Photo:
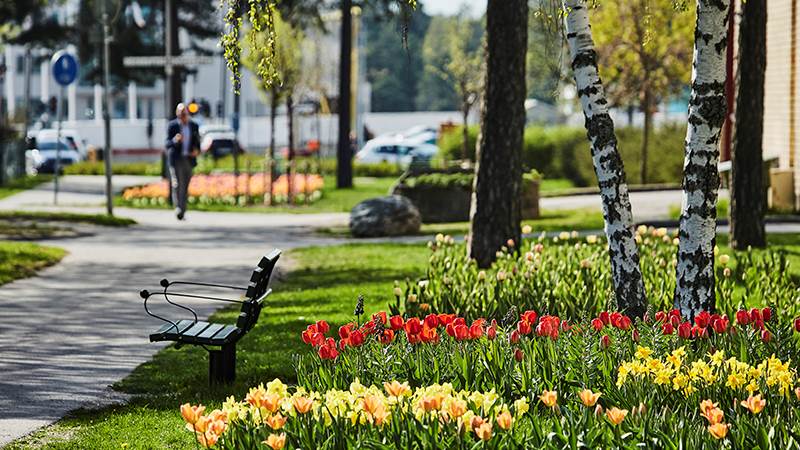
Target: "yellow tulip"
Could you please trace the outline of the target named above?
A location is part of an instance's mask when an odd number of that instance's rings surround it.
[[[492,424],[489,422],[485,422],[475,429],[475,433],[481,440],[486,441],[490,440],[492,436]]]
[[[206,408],[202,405],[192,406],[188,403],[181,405],[180,409],[183,419],[189,424],[195,424],[202,415]]]
[[[278,430],[282,428],[285,424],[288,419],[279,413],[278,414],[269,416],[265,419],[265,423],[269,426],[274,430]]]
[[[388,382],[384,382],[384,387],[387,392],[390,396],[399,397],[404,395],[410,392],[410,388],[407,382],[401,383],[395,380],[390,383]]]
[[[285,446],[286,440],[286,433],[281,433],[280,435],[272,434],[266,440],[262,442],[274,450],[281,450]]]
[[[714,438],[719,439],[724,439],[727,434],[729,428],[728,424],[721,423],[717,423],[708,426],[708,431]]]
[[[724,415],[723,411],[718,408],[713,408],[705,411],[700,414],[707,419],[710,425],[721,423],[724,419]]]
[[[460,417],[465,413],[467,409],[467,405],[466,401],[458,399],[453,399],[453,401],[449,403],[447,412],[448,412],[451,418],[456,418]]]
[[[603,394],[599,393],[595,393],[588,389],[584,389],[578,394],[584,406],[589,407],[595,406],[599,398]]]
[[[615,425],[622,423],[628,413],[628,410],[620,409],[613,407],[607,411],[606,415],[610,422]]]
[[[760,394],[753,396],[751,395],[747,400],[741,401],[741,405],[750,411],[754,414],[760,413],[764,408],[766,404],[766,400],[762,399]]]
[[[313,405],[313,400],[309,398],[300,396],[301,397],[295,397],[291,400],[296,411],[301,414],[305,414],[309,412]]]
[[[511,414],[507,411],[504,411],[495,418],[499,427],[504,430],[508,430],[511,428],[513,421]]]
[[[539,397],[543,404],[548,407],[556,407],[558,395],[556,391],[549,391],[545,390]]]

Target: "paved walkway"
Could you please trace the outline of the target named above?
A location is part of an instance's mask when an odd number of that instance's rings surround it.
[[[38,277],[15,281],[0,288],[0,438],[0,446],[57,420],[69,411],[82,406],[103,404],[119,396],[107,387],[124,377],[164,345],[147,343],[146,334],[159,323],[144,314],[138,292],[141,288],[156,287],[160,278],[214,280],[237,284],[244,283],[257,258],[274,247],[285,249],[300,246],[340,243],[344,240],[313,234],[313,228],[347,224],[347,214],[316,214],[312,215],[188,212],[186,222],[178,222],[169,211],[117,208],[115,214],[135,218],[139,225],[124,229],[94,227],[90,236],[46,242],[67,249],[69,254],[60,265],[44,270]],[[58,208],[52,205],[52,184],[0,200],[0,209],[63,209],[79,212],[103,212],[103,177],[68,177],[62,179]],[[680,193],[669,191],[657,193],[634,193],[632,199],[637,219],[664,216],[671,205],[680,203]],[[599,197],[588,195],[542,200],[544,209],[599,207]],[[153,179],[144,177],[115,177],[115,187],[141,183]],[[198,314],[207,317],[219,304],[196,302]],[[287,267],[284,259],[278,266]]]

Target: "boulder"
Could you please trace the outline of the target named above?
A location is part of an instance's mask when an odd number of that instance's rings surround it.
[[[419,231],[421,224],[421,216],[418,210],[410,200],[398,195],[391,195],[367,200],[360,203],[351,210],[350,219],[350,230],[352,235],[356,237],[374,237],[413,234]]]

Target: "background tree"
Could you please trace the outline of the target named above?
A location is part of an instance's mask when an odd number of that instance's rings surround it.
[[[520,243],[521,197],[522,174],[521,169],[521,156],[526,116],[524,106],[526,94],[526,55],[528,39],[528,0],[488,0],[486,15],[486,64],[480,124],[481,131],[476,151],[477,160],[470,215],[470,230],[468,242],[468,256],[474,259],[480,267],[487,267],[495,260],[497,251],[510,240],[516,245]]]
[[[731,246],[736,249],[743,249],[766,246],[766,236],[764,223],[765,203],[765,193],[763,175],[763,149],[762,145],[763,133],[764,91],[766,60],[766,50],[767,12],[766,1],[751,0],[743,3],[739,33],[738,84],[734,144],[732,155],[731,215]]]
[[[644,121],[641,152],[640,184],[648,183],[648,152],[653,125],[653,117],[659,103],[672,96],[678,95],[688,84],[692,68],[687,63],[692,52],[694,13],[676,13],[673,0],[627,0],[623,1],[603,1],[592,13],[592,25],[598,57],[607,63],[601,68],[609,100],[616,106],[637,105],[644,115]]]
[[[699,311],[715,309],[714,249],[716,242],[716,207],[720,180],[718,170],[720,132],[727,112],[724,87],[726,76],[725,64],[727,40],[727,25],[730,0],[697,0],[695,40],[691,96],[689,104],[689,112],[684,170],[682,211],[680,216],[679,237],[680,241],[677,255],[675,307],[680,309],[682,316],[691,321]]]
[[[597,60],[589,19],[588,6],[585,0],[563,0],[562,5],[566,14],[566,28],[571,64],[578,93],[584,113],[588,138],[590,142],[594,168],[599,184],[606,234],[608,241],[612,275],[618,308],[635,317],[643,317],[647,304],[639,260],[638,248],[634,239],[634,225],[623,163],[618,149],[613,121],[608,112],[608,102],[605,96],[603,83],[598,73]]]
[[[468,146],[468,119],[470,111],[477,99],[481,89],[481,69],[483,58],[480,41],[475,37],[481,35],[474,30],[481,24],[469,18],[466,11],[462,11],[459,15],[448,20],[444,40],[437,40],[431,44],[429,39],[430,35],[426,36],[425,47],[425,52],[433,52],[434,47],[444,47],[444,65],[426,65],[426,72],[436,73],[440,78],[450,84],[458,99],[459,108],[462,115],[462,159],[467,160],[471,152]]]
[[[555,104],[559,96],[559,86],[566,72],[566,57],[564,44],[561,34],[562,28],[560,22],[554,19],[559,16],[560,3],[548,0],[531,0],[530,5],[534,13],[529,16],[529,36],[527,60],[527,75],[528,97],[550,104]]]

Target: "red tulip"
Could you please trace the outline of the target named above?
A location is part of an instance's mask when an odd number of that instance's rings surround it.
[[[429,315],[425,317],[424,321],[425,325],[431,328],[436,328],[439,324],[437,315],[435,314],[429,314]]]
[[[752,327],[755,329],[760,330],[764,330],[764,324],[763,320],[759,319],[752,322],[751,323]]]
[[[720,334],[727,332],[728,322],[727,316],[726,318],[720,318],[716,320],[714,320],[711,324],[711,326],[715,333]]]
[[[626,316],[622,316],[618,321],[617,327],[623,330],[628,330],[631,328],[632,322],[630,318]]]
[[[522,335],[527,335],[531,333],[531,327],[530,323],[524,320],[520,320],[517,325],[517,331]]]
[[[794,322],[794,327],[795,331],[800,333],[800,318],[796,318]]]
[[[380,337],[380,340],[382,344],[388,344],[392,342],[394,338],[394,331],[391,329],[385,329]]]
[[[707,327],[710,323],[711,317],[708,311],[702,311],[696,316],[694,320],[696,325],[701,328],[703,328]]]
[[[521,362],[522,361],[524,357],[524,353],[519,349],[516,349],[514,355],[514,357],[517,362]]]
[[[692,335],[697,338],[708,338],[708,328],[696,326],[692,328]]]
[[[487,330],[487,337],[489,340],[493,340],[496,338],[497,328],[496,324],[492,324]]]
[[[768,329],[764,329],[761,334],[761,338],[763,342],[767,343],[771,341],[771,334]]]
[[[656,322],[663,322],[665,319],[666,321],[667,314],[663,311],[658,311],[657,313],[656,311],[655,318]]]
[[[596,319],[592,319],[591,324],[594,329],[599,332],[603,329],[604,325],[603,321],[598,318],[594,318]]]
[[[419,334],[422,330],[422,323],[418,318],[414,317],[407,320],[405,324],[405,331],[407,335],[414,335]]]
[[[674,330],[674,328],[672,324],[668,322],[662,324],[662,334],[665,335],[669,335],[673,334]]]
[[[601,338],[600,342],[601,346],[603,349],[607,349],[611,344],[611,340],[609,336],[607,335],[603,335]]]
[[[688,322],[682,322],[678,327],[678,334],[680,338],[684,339],[688,339],[691,337],[691,333],[692,329],[691,324]]]
[[[535,324],[539,315],[533,310],[529,310],[524,312],[521,316],[521,320],[525,320],[526,321],[530,324]]]
[[[510,334],[509,339],[512,344],[514,344],[518,343],[520,339],[520,335],[518,331],[517,330],[513,330]]]
[[[765,322],[769,322],[772,316],[772,310],[768,307],[766,307],[762,309],[761,314]]]
[[[680,323],[681,325],[681,320],[680,315],[670,315],[670,322],[673,326],[675,328],[679,327]]]
[[[338,336],[339,334],[340,339],[348,339],[351,333],[352,333],[352,329],[354,325],[353,323],[349,323],[340,327],[338,331]]]
[[[466,325],[466,322],[464,318],[462,317],[457,317],[450,323],[453,323],[454,326],[461,325]]]
[[[467,339],[470,335],[470,329],[465,325],[459,324],[454,327],[455,336],[454,336],[456,340],[462,340]]]
[[[338,352],[335,346],[331,347],[326,345],[322,345],[318,350],[318,354],[321,359],[334,359],[338,356]]]
[[[750,311],[750,318],[751,322],[754,322],[758,320],[763,320],[761,316],[761,312],[762,311],[757,308],[752,308]]]
[[[325,334],[329,331],[329,325],[325,320],[321,320],[316,322],[316,325],[317,329],[320,333]]]
[[[610,320],[611,324],[615,327],[620,328],[620,322],[622,318],[622,314],[618,312],[615,312],[610,315]]]
[[[632,338],[634,342],[639,342],[640,340],[640,335],[638,331],[639,330],[634,330],[632,334]]]
[[[387,321],[387,315],[385,311],[381,311],[372,315],[372,320],[377,323],[378,319],[383,325],[386,325]]]
[[[437,317],[438,321],[441,326],[445,326],[453,322],[455,318],[455,314],[438,314]]]
[[[604,311],[600,313],[598,317],[605,325],[609,325],[611,322],[609,314],[607,311]]]
[[[390,325],[391,329],[396,331],[397,330],[402,329],[404,326],[404,320],[401,316],[397,315],[393,315],[389,320]]]
[[[480,338],[483,334],[483,324],[482,319],[477,319],[469,328],[469,337],[472,339],[476,339]]]
[[[351,333],[351,334],[349,338],[349,342],[351,346],[357,347],[364,343],[364,335],[362,331],[360,330],[356,330]]]
[[[750,322],[750,318],[747,311],[743,310],[740,310],[736,312],[736,321],[739,325],[744,326],[748,325]]]
[[[675,308],[669,312],[669,316],[681,318],[681,314],[679,309]]]

